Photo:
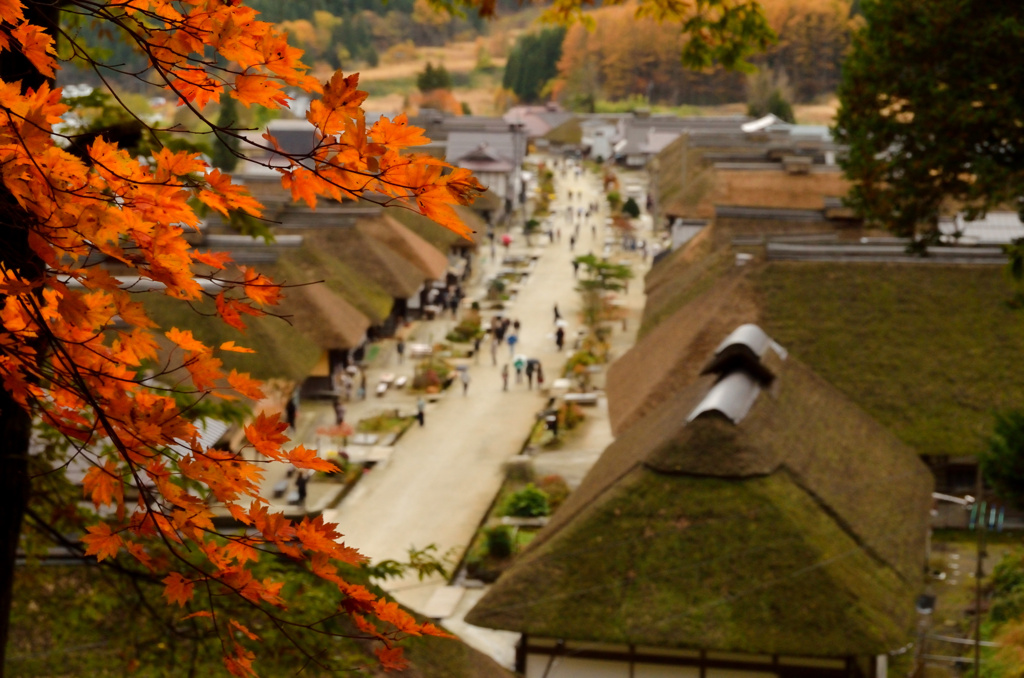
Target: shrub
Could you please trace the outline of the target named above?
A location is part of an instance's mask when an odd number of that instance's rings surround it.
[[[563,503],[570,493],[570,488],[563,477],[555,474],[545,476],[538,481],[538,488],[547,494],[550,507],[553,512]]]
[[[564,430],[571,430],[577,427],[585,419],[585,415],[581,407],[575,403],[564,403],[559,409],[558,414],[560,427]]]
[[[591,365],[598,364],[599,360],[598,356],[588,351],[578,351],[572,355],[566,363],[563,374],[566,376],[577,373],[584,370],[587,366]]]
[[[481,319],[478,313],[471,312],[464,317],[452,330],[446,337],[447,340],[452,342],[465,343],[471,342],[479,336],[482,336]]]
[[[550,514],[548,495],[530,482],[526,487],[510,495],[504,502],[502,514],[507,516],[520,517],[535,517],[546,516]]]
[[[514,544],[514,529],[510,526],[503,525],[485,529],[485,542],[488,555],[494,558],[507,558],[512,555]]]

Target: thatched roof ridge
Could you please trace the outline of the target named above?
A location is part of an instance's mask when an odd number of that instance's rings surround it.
[[[288,291],[285,305],[296,328],[311,338],[324,349],[352,349],[361,345],[371,324],[369,318],[360,312],[340,295],[331,290],[325,283],[304,285]]]
[[[316,230],[306,237],[311,241],[310,245],[335,258],[352,269],[356,275],[371,280],[394,299],[406,299],[412,297],[419,289],[426,277],[416,266],[391,249],[356,226]]]
[[[473,246],[474,242],[418,213],[407,209],[393,208],[388,210],[387,214],[407,227],[445,254],[453,247],[462,247]],[[456,206],[455,212],[467,227],[473,230],[478,241],[486,229],[486,225],[472,207]],[[480,197],[474,205],[479,203]]]
[[[542,533],[466,619],[472,623],[558,638],[751,652],[833,656],[880,653],[902,643],[913,620],[913,598],[922,561],[932,477],[911,450],[792,357],[738,425],[713,415],[685,421],[716,379],[710,374],[682,389],[618,437]]]
[[[382,214],[375,217],[359,219],[357,223],[358,228],[400,255],[419,269],[428,280],[444,280],[448,269],[448,258],[433,245],[402,224],[386,214]]]
[[[284,253],[269,271],[275,281],[295,286],[311,283],[324,285],[342,300],[368,319],[371,324],[380,324],[389,316],[395,300],[373,279],[361,273],[352,265],[333,255],[324,249],[322,242],[325,234],[306,234],[302,247]]]
[[[700,289],[695,299],[684,304],[652,328],[628,351],[612,364],[608,371],[606,389],[608,393],[609,417],[613,433],[619,434],[662,402],[696,379],[719,341],[738,325],[759,320],[759,310],[745,292],[746,283],[742,271],[730,271],[710,290]]]
[[[235,341],[238,345],[253,349],[255,353],[222,352],[218,354],[226,369],[235,369],[260,379],[281,378],[300,380],[307,376],[322,354],[322,347],[313,339],[284,319],[270,315],[244,319],[248,328],[243,332],[230,327],[216,315],[216,309],[212,300],[187,304],[158,293],[142,295],[142,300],[150,316],[165,330],[175,327],[192,330],[197,339],[209,346],[218,346],[227,341]],[[288,314],[284,307],[275,309],[274,312]]]

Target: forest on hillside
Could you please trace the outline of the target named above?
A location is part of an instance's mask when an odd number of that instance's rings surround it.
[[[707,105],[747,100],[747,89],[758,79],[767,80],[770,88],[779,88],[794,103],[806,103],[834,92],[838,84],[843,56],[848,48],[855,18],[851,0],[763,0],[766,15],[779,40],[769,50],[753,59],[761,71],[755,76],[719,68],[706,72],[689,71],[679,61],[684,42],[677,26],[634,17],[635,8],[630,4],[600,8],[591,12],[593,29],[576,24],[567,31],[539,30],[522,37],[510,54],[504,84],[522,101],[558,100],[572,109],[591,109],[596,101],[642,100],[649,103]],[[546,66],[540,55],[556,54],[554,66]]]

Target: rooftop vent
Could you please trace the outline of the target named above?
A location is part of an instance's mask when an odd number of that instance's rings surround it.
[[[720,377],[702,400],[687,418],[687,423],[704,415],[713,413],[726,417],[735,424],[740,422],[747,414],[763,388],[767,387],[775,378],[773,371],[765,362],[766,358],[785,360],[788,353],[758,326],[754,324],[744,324],[728,335],[719,345],[702,374],[716,374]]]
[[[743,324],[724,339],[715,350],[715,354],[700,374],[726,374],[741,368],[763,382],[769,382],[775,377],[763,361],[770,349],[781,359],[785,360],[787,356],[786,350],[772,339],[765,331],[755,324]]]
[[[718,414],[727,418],[735,424],[739,423],[747,414],[760,393],[761,389],[759,382],[752,376],[742,371],[735,371],[718,381],[687,418],[688,423],[702,416],[712,414]]]

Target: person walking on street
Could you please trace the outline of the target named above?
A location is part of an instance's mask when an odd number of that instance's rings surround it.
[[[502,366],[501,374],[503,387],[502,391],[507,391],[508,389],[509,371],[509,367],[507,363]]]
[[[555,303],[553,308],[554,322],[556,323],[561,319],[561,315],[557,303]]]
[[[574,279],[578,277],[579,262],[575,258],[572,262],[573,271]]]
[[[403,363],[403,359],[405,348],[405,343],[403,339],[399,338],[396,345],[396,349],[398,357],[398,363],[401,364]]]
[[[535,362],[532,360],[527,361],[525,371],[528,383],[528,389],[532,390],[533,386],[533,379],[535,368]]]
[[[306,507],[307,488],[308,478],[307,473],[301,469],[296,476],[296,490],[298,499],[297,503],[300,508],[304,511]]]
[[[522,379],[522,374],[523,368],[525,364],[521,357],[517,357],[514,361],[513,364],[516,374],[516,382],[517,384],[521,383]]]
[[[416,404],[417,412],[416,416],[420,427],[423,427],[425,423],[425,410],[426,404],[423,398],[419,397]]]
[[[507,338],[507,343],[509,347],[510,357],[514,355],[516,343],[518,342],[518,336],[514,333],[510,333]]]
[[[563,351],[564,348],[565,332],[563,327],[558,327],[555,334],[555,338],[557,347],[559,352]]]
[[[460,371],[460,379],[462,384],[463,390],[463,396],[466,397],[470,381],[470,377],[468,369]]]
[[[492,359],[492,366],[497,366],[497,351],[500,341],[497,337],[493,337],[490,343],[490,348]]]
[[[574,250],[575,245],[576,241],[576,236],[574,235],[573,234],[570,238],[569,242],[570,246],[570,252],[573,252]]]

